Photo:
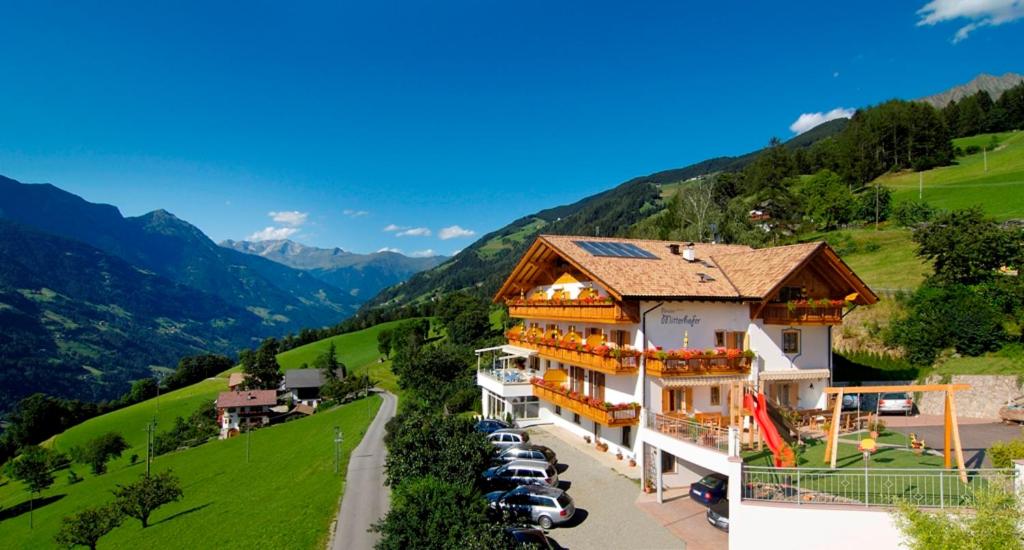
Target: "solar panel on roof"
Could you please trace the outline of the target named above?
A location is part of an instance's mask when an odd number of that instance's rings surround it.
[[[592,255],[597,256],[627,258],[650,259],[657,259],[658,256],[631,243],[600,241],[573,241],[573,243]]]

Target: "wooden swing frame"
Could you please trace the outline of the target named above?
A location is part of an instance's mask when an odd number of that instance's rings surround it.
[[[966,483],[967,478],[957,419],[956,405],[954,397],[955,392],[968,390],[972,387],[967,384],[926,384],[918,385],[868,386],[848,387],[827,387],[824,392],[829,395],[835,395],[831,424],[827,438],[824,460],[832,469],[836,469],[838,449],[839,430],[843,396],[847,394],[877,394],[893,392],[902,392],[907,393],[945,391],[944,422],[944,468],[951,469],[953,454],[955,457],[960,479]]]

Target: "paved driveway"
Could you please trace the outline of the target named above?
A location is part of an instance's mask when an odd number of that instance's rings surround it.
[[[575,502],[577,512],[569,526],[552,528],[549,535],[563,547],[573,550],[606,549],[624,550],[629,549],[683,549],[686,545],[635,505],[640,490],[637,484],[542,429],[534,428],[530,430],[531,442],[548,446],[558,454],[560,464],[568,468],[559,473],[559,478]]]
[[[959,429],[965,464],[967,468],[992,467],[991,461],[986,450],[996,441],[1005,441],[1021,437],[1022,431],[1020,426],[997,423],[978,424],[974,423],[966,424],[961,422]],[[926,446],[941,453],[944,446],[944,428],[943,424],[932,425],[901,426],[904,422],[896,421],[890,422],[889,417],[882,416],[882,420],[889,424],[889,429],[906,434],[913,433],[925,439]]]

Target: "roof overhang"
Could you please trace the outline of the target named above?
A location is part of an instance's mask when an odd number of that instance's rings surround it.
[[[533,244],[528,248],[493,298],[493,302],[501,302],[502,298],[508,296],[513,290],[515,286],[520,286],[522,290],[527,286],[526,282],[543,270],[542,262],[548,262],[554,255],[590,280],[599,284],[614,298],[620,300],[624,297],[616,290],[587,270],[560,250],[541,235],[537,237]],[[549,278],[554,282],[562,273],[549,273]]]
[[[499,351],[509,356],[527,358],[537,356],[538,352],[532,349],[506,344],[507,345],[496,346],[474,350],[477,355],[489,352],[495,352]]]
[[[831,372],[827,369],[789,369],[783,370],[766,371],[759,373],[759,380],[764,381],[787,381],[810,380],[821,380],[830,378]]]

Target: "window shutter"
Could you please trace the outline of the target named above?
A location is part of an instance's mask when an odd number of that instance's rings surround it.
[[[688,413],[693,413],[693,388],[688,387],[684,389],[684,396],[686,411]]]
[[[672,402],[672,391],[666,388],[662,388],[662,403],[661,408],[663,413],[671,412],[674,408]]]
[[[789,406],[795,409],[798,405],[798,394],[799,396],[798,387],[798,383],[794,382],[789,384]]]

